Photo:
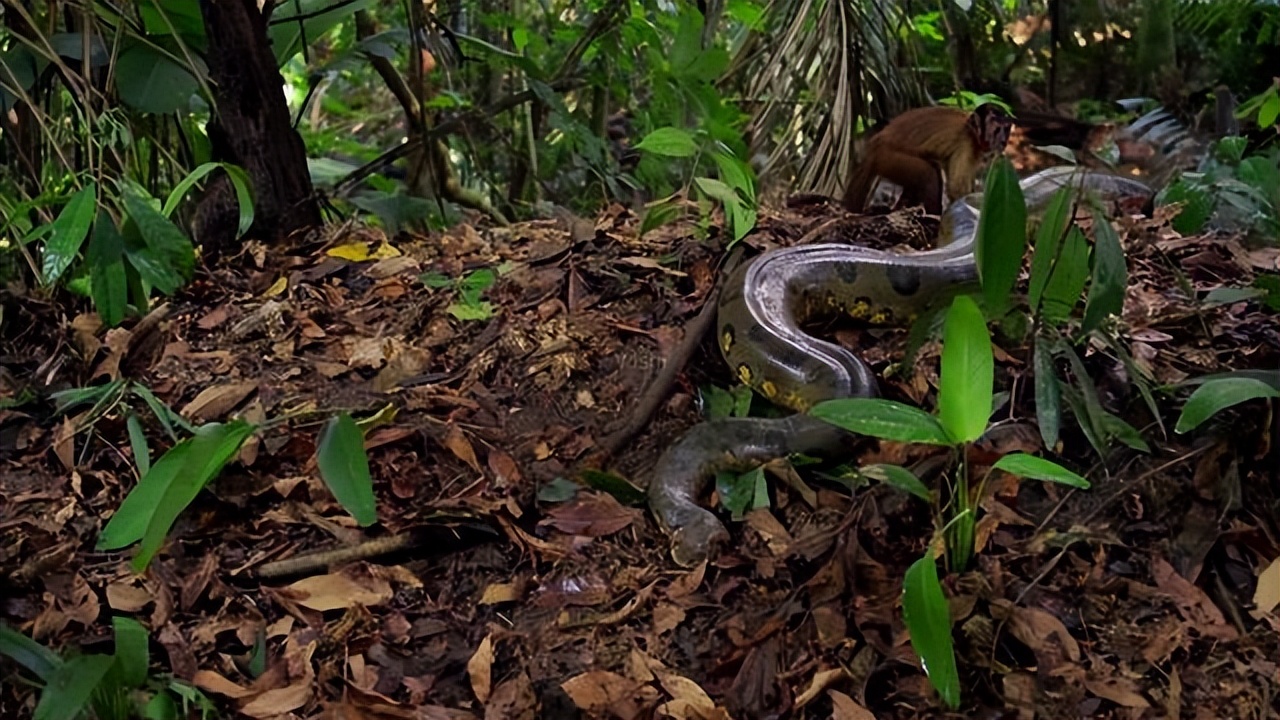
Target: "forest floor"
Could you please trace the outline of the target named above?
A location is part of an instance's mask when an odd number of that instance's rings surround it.
[[[245,254],[207,270],[149,321],[104,332],[90,314],[70,318],[30,295],[6,321],[0,391],[14,397],[20,376],[62,389],[123,378],[139,382],[191,421],[291,419],[265,428],[179,518],[165,547],[142,576],[129,570],[133,552],[96,552],[97,535],[137,479],[123,404],[85,425],[85,407],[52,421],[44,403],[0,409],[0,620],[58,651],[110,652],[112,615],[136,616],[152,633],[152,668],[192,682],[224,707],[248,717],[411,718],[1077,718],[1261,718],[1280,707],[1280,487],[1276,424],[1270,414],[1233,412],[1185,437],[1171,432],[1180,402],[1162,396],[1162,429],[1106,348],[1092,347],[1086,358],[1105,407],[1143,432],[1151,452],[1115,448],[1102,463],[1068,415],[1058,457],[1094,483],[1087,492],[1007,478],[990,484],[973,569],[947,577],[964,695],[963,712],[944,714],[914,655],[900,615],[901,577],[934,537],[928,507],[883,485],[850,491],[802,471],[771,478],[771,504],[729,524],[734,544],[702,568],[680,569],[638,493],[658,454],[700,417],[698,388],[734,380],[708,336],[651,419],[604,467],[616,476],[583,475],[610,434],[630,421],[646,389],[716,284],[725,238],[698,239],[694,222],[669,225],[638,238],[639,216],[616,205],[593,220],[538,220],[501,228],[467,225],[412,239],[346,223],[289,248],[248,244]],[[1224,370],[1280,366],[1277,316],[1254,300],[1209,307],[1195,299],[1217,286],[1246,286],[1260,268],[1276,269],[1277,253],[1222,236],[1181,237],[1159,216],[1116,220],[1131,268],[1120,342],[1161,385]],[[315,468],[316,439],[331,410],[365,417],[393,406],[366,438],[380,522],[362,531],[325,489]],[[1040,451],[1025,347],[997,349],[997,387],[1013,393],[987,449]],[[260,578],[264,564],[312,551],[407,531],[419,542],[394,554],[291,577]],[[505,272],[484,295],[492,317],[468,321],[455,288],[424,286],[427,271],[453,278],[500,265]],[[932,409],[938,346],[927,345],[913,369],[884,384],[886,395]],[[835,337],[859,350],[878,372],[901,357],[906,331],[851,328]],[[1,659],[0,717],[30,717],[38,691]],[[795,242],[800,220],[762,209],[760,229],[744,241],[754,249]],[[919,463],[936,451],[867,440],[853,450],[855,462]],[[142,402],[131,401],[156,457],[171,444]],[[255,670],[249,655],[265,641],[266,663]]]

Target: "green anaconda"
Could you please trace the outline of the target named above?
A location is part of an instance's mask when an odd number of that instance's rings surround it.
[[[842,244],[803,245],[769,251],[734,272],[727,281],[718,306],[718,343],[728,364],[742,381],[778,405],[797,412],[785,418],[722,418],[697,424],[664,453],[657,463],[648,487],[649,506],[662,528],[673,538],[672,557],[686,567],[707,558],[716,544],[729,538],[726,528],[713,513],[697,503],[715,472],[728,470],[743,471],[794,452],[818,456],[835,454],[849,437],[845,431],[805,413],[814,404],[829,399],[876,396],[878,383],[872,371],[855,353],[802,332],[801,325],[820,313],[837,311],[877,324],[909,322],[921,311],[978,282],[974,248],[983,195],[975,193],[953,202],[944,213],[934,250],[901,254]],[[1134,179],[1066,166],[1050,168],[1023,179],[1020,184],[1031,216],[1042,212],[1056,191],[1067,185],[1090,189],[1107,198],[1150,198],[1150,188]]]

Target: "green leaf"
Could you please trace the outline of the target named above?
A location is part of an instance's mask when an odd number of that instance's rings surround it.
[[[93,694],[114,662],[114,657],[107,655],[84,655],[72,659],[63,664],[53,675],[43,690],[32,720],[74,720],[86,709]]]
[[[1163,206],[1183,202],[1182,210],[1171,221],[1173,228],[1183,235],[1199,233],[1213,213],[1215,203],[1212,195],[1206,187],[1184,176],[1164,189],[1159,194],[1159,204]]]
[[[1046,324],[1056,326],[1068,318],[1080,299],[1089,277],[1089,245],[1083,233],[1078,227],[1073,226],[1069,230],[1061,248],[1060,259],[1053,268],[1043,296],[1041,315]]]
[[[1091,485],[1086,479],[1056,463],[1040,457],[1018,452],[1009,454],[1002,457],[992,467],[1014,475],[1027,478],[1054,482],[1082,489],[1088,489]]]
[[[551,482],[539,485],[536,498],[539,503],[557,503],[567,501],[576,495],[581,486],[561,476],[557,476]]]
[[[137,227],[139,235],[146,247],[145,251],[126,247],[126,252],[131,262],[145,281],[166,295],[172,294],[191,273],[194,266],[194,247],[183,232],[154,206],[155,201],[145,189],[132,180],[123,180],[122,185],[122,200],[129,217]]]
[[[46,683],[63,664],[62,658],[52,651],[4,623],[0,623],[0,654],[10,658]]]
[[[720,178],[726,184],[739,192],[749,202],[754,204],[756,197],[756,190],[753,171],[750,166],[728,152],[718,151],[711,155],[719,170]]]
[[[1036,313],[1039,309],[1041,296],[1047,284],[1052,268],[1059,263],[1059,250],[1069,219],[1068,214],[1071,208],[1072,195],[1070,187],[1063,187],[1054,194],[1045,210],[1043,218],[1037,231],[1031,265],[1028,293],[1028,302],[1032,312]]]
[[[42,271],[43,281],[47,286],[55,283],[63,274],[75,259],[88,234],[95,215],[97,188],[96,183],[91,182],[70,198],[52,224],[51,235],[45,244]]]
[[[1150,448],[1139,431],[1127,422],[1111,413],[1105,411],[1101,417],[1101,424],[1108,437],[1120,440],[1124,444],[1135,450],[1146,453],[1150,453]]]
[[[95,308],[104,324],[109,327],[117,326],[124,318],[127,307],[128,292],[123,239],[108,214],[104,210],[99,213],[86,253],[90,276],[90,291]]]
[[[992,409],[992,394],[994,379],[994,361],[989,333],[982,312],[968,294],[954,297],[944,325],[938,400],[938,419],[951,438],[958,443],[971,442],[980,438],[986,428]]]
[[[932,502],[931,493],[925,484],[909,470],[901,466],[889,464],[873,464],[861,468],[859,472],[869,478],[879,481],[896,489],[915,496],[927,502]]]
[[[668,198],[649,205],[646,211],[639,230],[639,236],[642,237],[650,231],[673,221],[682,215],[684,207],[676,198]]]
[[[768,506],[767,485],[765,479],[763,467],[758,467],[741,475],[730,472],[721,472],[717,474],[717,493],[725,509],[729,510],[734,521],[740,520],[746,512],[755,508]]]
[[[1204,383],[1194,391],[1183,408],[1175,427],[1175,432],[1182,434],[1194,429],[1219,411],[1243,402],[1261,398],[1280,398],[1280,390],[1260,380],[1252,378],[1239,377],[1217,379]]]
[[[1047,342],[1039,336],[1035,341],[1033,358],[1037,425],[1046,448],[1055,448],[1059,439],[1061,424],[1061,390],[1051,351]]]
[[[1098,327],[1106,317],[1122,314],[1125,291],[1127,286],[1127,268],[1125,256],[1119,240],[1106,215],[1098,208],[1094,208],[1093,217],[1096,240],[1094,252],[1093,280],[1089,292],[1081,331],[1086,334]]]
[[[96,547],[98,551],[115,550],[125,547],[141,539],[157,506],[168,488],[185,468],[194,438],[189,438],[174,446],[159,459],[126,497],[100,534]]]
[[[1007,157],[1001,155],[989,170],[984,191],[983,206],[978,225],[975,253],[986,306],[994,317],[1004,313],[1021,267],[1026,245],[1026,210],[1025,199],[1015,171]]]
[[[240,214],[237,237],[247,231],[252,224],[254,217],[254,208],[252,197],[251,181],[244,169],[230,163],[220,162],[207,162],[194,169],[176,185],[167,197],[161,211],[164,216],[170,217],[188,191],[213,170],[221,168],[228,173],[237,197]]]
[[[1220,287],[1212,290],[1202,299],[1202,308],[1210,308],[1252,300],[1266,295],[1266,291],[1260,288],[1250,287]]]
[[[844,398],[817,403],[808,413],[813,416],[855,433],[902,442],[950,446],[955,444],[937,418],[915,407],[880,398]]]
[[[116,668],[120,674],[120,679],[126,688],[138,688],[143,686],[147,679],[150,659],[149,652],[149,640],[146,628],[130,617],[116,616],[112,618],[114,631]]]
[[[1264,129],[1268,128],[1274,124],[1280,115],[1280,95],[1270,95],[1260,108],[1258,114],[1257,121],[1259,128]]]
[[[159,498],[149,510],[145,530],[142,535],[141,546],[131,565],[135,571],[142,572],[161,547],[174,521],[204,487],[239,450],[244,441],[254,432],[257,426],[238,419],[225,424],[211,423],[199,427],[195,436],[185,441],[186,452],[179,455],[179,463],[172,473]],[[168,452],[153,468],[152,473],[156,472],[169,456]],[[143,478],[135,492],[147,482],[149,475]]]
[[[906,573],[903,585],[903,614],[913,648],[919,657],[926,675],[946,706],[953,709],[959,706],[961,692],[951,633],[950,608],[940,584],[935,561],[929,554],[913,563]]]
[[[130,446],[139,477],[143,476],[150,470],[150,454],[145,433],[137,414],[130,411],[127,418],[126,425]]]
[[[615,473],[589,469],[585,469],[580,474],[581,479],[588,487],[608,493],[624,505],[635,506],[643,504],[647,498],[644,491],[634,485],[621,476]]]
[[[341,413],[327,422],[317,443],[317,464],[322,478],[340,504],[365,528],[377,522],[376,504],[364,441],[363,434],[349,414]]]
[[[126,48],[119,55],[115,75],[116,87],[123,103],[140,112],[161,115],[186,109],[198,89],[198,80],[184,67],[174,62],[169,55],[161,52],[156,46],[138,42]]]
[[[685,131],[674,127],[666,127],[657,129],[650,133],[636,145],[634,149],[668,157],[690,157],[696,154],[698,150],[698,146],[691,135]]]

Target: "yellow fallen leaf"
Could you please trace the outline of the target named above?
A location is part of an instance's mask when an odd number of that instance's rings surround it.
[[[288,288],[288,280],[286,276],[281,276],[273,283],[271,287],[263,293],[262,297],[263,299],[275,297],[280,295]]]

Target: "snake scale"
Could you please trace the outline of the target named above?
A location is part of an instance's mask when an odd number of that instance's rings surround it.
[[[650,508],[664,531],[671,536],[673,560],[687,567],[706,559],[717,545],[729,539],[728,531],[714,513],[697,503],[713,475],[721,471],[745,471],[770,460],[795,453],[832,457],[850,436],[844,430],[804,413],[816,403],[830,399],[877,396],[876,375],[854,352],[804,333],[800,325],[820,315],[838,312],[874,324],[909,323],[922,311],[976,285],[978,278],[974,248],[982,203],[981,192],[957,199],[944,212],[934,249],[901,254],[844,244],[812,244],[772,250],[741,267],[728,278],[717,308],[718,344],[725,359],[741,381],[775,403],[797,413],[783,418],[720,418],[695,425],[660,457],[647,490]],[[1045,169],[1020,181],[1030,217],[1040,215],[1058,189],[1072,185],[1097,192],[1106,199],[1150,198],[1151,190],[1142,182],[1111,174],[1067,166]]]

